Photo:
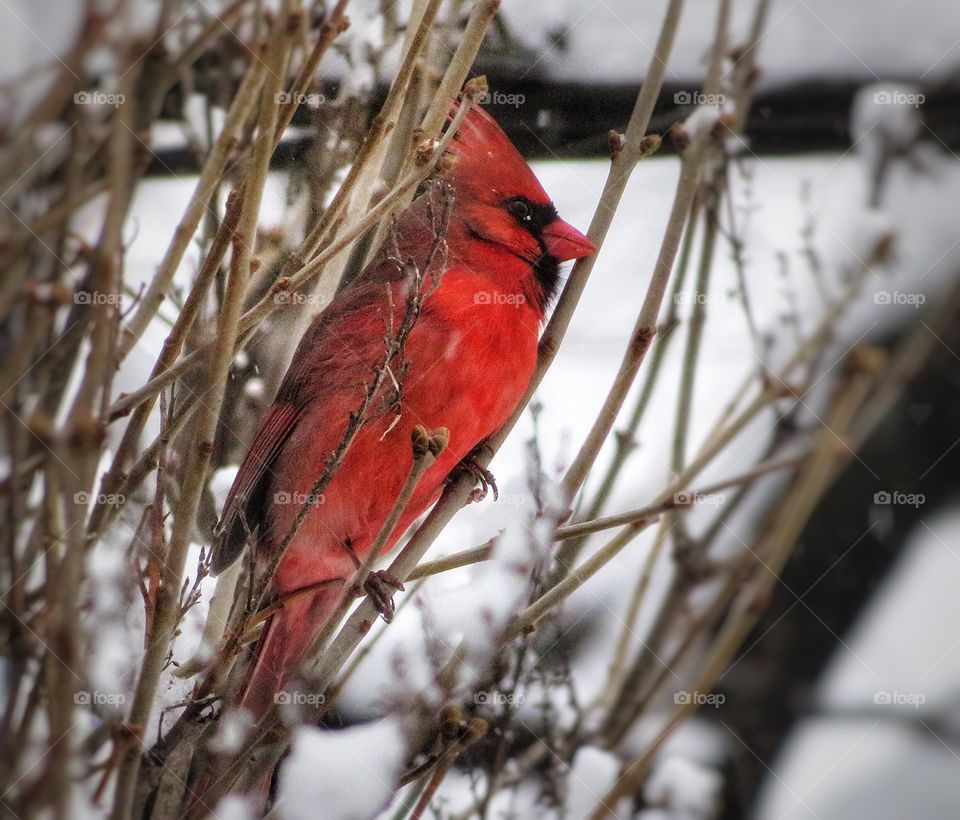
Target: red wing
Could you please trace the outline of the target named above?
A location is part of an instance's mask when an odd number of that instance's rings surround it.
[[[383,285],[395,265],[380,261],[368,267],[357,282],[339,295],[305,332],[272,405],[262,421],[228,495],[214,541],[211,568],[215,575],[238,559],[251,532],[264,525],[271,500],[267,497],[272,469],[280,452],[309,404],[345,389],[357,390],[382,352],[382,339],[386,326],[382,313],[386,300]]]
[[[231,565],[241,554],[249,533],[261,525],[268,506],[268,499],[264,498],[269,486],[270,472],[278,454],[294,428],[301,414],[301,408],[288,403],[274,403],[264,417],[228,494],[214,540],[211,567],[213,574],[218,574]]]

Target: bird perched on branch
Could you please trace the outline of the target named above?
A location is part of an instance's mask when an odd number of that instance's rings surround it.
[[[212,571],[219,573],[239,558],[247,541],[252,542],[254,565],[262,571],[282,550],[270,590],[285,603],[268,619],[239,701],[258,720],[267,714],[323,626],[378,536],[412,468],[411,434],[416,426],[449,429],[449,443],[427,468],[384,546],[389,550],[407,527],[439,497],[446,477],[488,436],[504,424],[527,388],[536,365],[538,337],[546,309],[559,284],[559,263],[592,254],[595,248],[583,234],[559,218],[553,204],[523,158],[489,114],[476,107],[467,112],[436,176],[401,215],[375,258],[315,320],[304,335],[275,398],[261,422],[227,497],[212,554]],[[316,499],[309,496],[339,454],[343,459]]]

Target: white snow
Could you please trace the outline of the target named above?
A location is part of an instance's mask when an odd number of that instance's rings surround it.
[[[616,782],[619,777],[622,761],[608,751],[591,746],[585,746],[577,750],[573,758],[568,781],[568,792],[566,800],[568,815],[573,818],[588,817],[606,793]]]
[[[211,493],[213,495],[215,508],[218,513],[222,510],[231,487],[239,470],[239,465],[229,465],[215,471],[211,477],[208,485]]]
[[[960,689],[960,646],[955,627],[960,620],[960,605],[956,591],[960,578],[960,514],[954,511],[925,518],[917,527],[907,549],[851,632],[837,648],[819,686],[819,715],[801,723],[789,741],[762,796],[757,816],[761,820],[835,820],[857,817],[955,817],[960,806],[956,790],[956,694]]]
[[[248,711],[241,709],[227,709],[221,715],[218,723],[216,732],[208,744],[211,751],[221,754],[235,754],[240,752],[252,726],[252,720]]]
[[[644,787],[644,797],[650,803],[668,809],[668,815],[677,818],[708,820],[715,817],[720,805],[723,782],[718,772],[692,762],[685,757],[669,756],[657,763]]]
[[[218,820],[255,820],[257,813],[254,801],[241,795],[229,794],[222,798],[211,815]]]
[[[921,87],[915,84],[897,83],[870,83],[860,88],[855,97],[851,117],[851,135],[858,150],[869,134],[873,133],[889,140],[894,147],[902,149],[910,146],[921,132],[920,108],[925,102],[925,95]]]
[[[710,133],[719,121],[722,112],[717,106],[700,105],[683,121],[683,127],[692,142]]]
[[[781,84],[789,80],[839,76],[876,80],[887,77],[943,78],[957,65],[960,7],[948,0],[879,0],[871,3],[827,0],[771,0],[765,34],[756,51],[764,85]],[[646,72],[667,5],[666,0],[639,4],[632,0],[603,0],[589,5],[572,0],[558,0],[550,4],[504,3],[511,31],[534,54],[528,73],[540,72],[572,82],[635,81]],[[689,0],[685,5],[666,78],[668,82],[697,81],[703,75],[716,15],[716,3],[711,0]],[[731,43],[745,43],[756,2],[732,3]],[[598,44],[602,44],[602,59],[598,59]]]
[[[914,84],[877,82],[864,85],[855,95],[851,116],[850,128],[853,145],[858,155],[862,157],[870,174],[890,154],[906,154],[925,131],[920,109],[926,101],[926,96],[921,86]]]
[[[403,731],[394,719],[385,719],[377,722],[343,730],[321,730],[309,727],[300,727],[295,730],[290,754],[280,771],[277,804],[280,815],[286,820],[313,820],[322,814],[324,820],[365,820],[375,814],[391,797],[406,754]]]

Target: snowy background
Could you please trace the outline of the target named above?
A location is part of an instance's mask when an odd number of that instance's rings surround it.
[[[844,636],[818,687],[818,714],[799,725],[780,760],[764,761],[770,772],[756,820],[848,820],[915,817],[935,820],[960,817],[960,596],[960,513],[955,509],[930,509],[851,635]],[[829,271],[848,269],[880,231],[893,230],[896,240],[892,263],[872,274],[867,289],[842,324],[836,356],[858,340],[877,341],[912,323],[955,281],[960,263],[960,160],[915,119],[916,109],[872,106],[879,85],[863,96],[855,130],[860,142],[847,152],[786,159],[746,154],[730,198],[743,217],[748,282],[761,328],[776,330],[793,303],[810,331],[823,308],[806,268],[805,233],[810,230]],[[636,170],[562,351],[540,391],[540,440],[548,472],[560,473],[582,439],[612,379],[645,289],[669,210],[679,163],[654,157]],[[770,87],[813,78],[934,83],[954,76],[960,63],[960,5],[944,1],[775,0],[757,58]],[[634,82],[641,79],[665,4],[619,0],[538,4],[506,1],[503,10],[511,32],[535,55],[528,68],[561,82]],[[440,637],[454,643],[488,585],[503,581],[490,567],[458,570],[423,587],[417,606],[407,606],[347,689],[345,706],[357,716],[375,717],[400,686],[419,690],[426,676],[423,620],[455,600],[465,620],[438,625]],[[736,274],[728,254],[717,258],[690,440],[693,449],[755,364],[758,353],[735,298]],[[715,773],[724,747],[738,742],[720,727],[694,724],[676,733],[648,785],[649,797],[668,806],[643,819],[707,817],[721,786]],[[651,539],[642,539],[577,593],[567,605],[568,620],[592,619],[594,639],[578,662],[580,697],[587,701],[604,684],[604,665],[629,591],[620,578],[640,563]],[[60,0],[6,0],[0,35],[0,81],[68,49],[81,5]],[[193,179],[148,179],[138,190],[127,231],[129,284],[135,290],[156,264],[190,195]],[[663,482],[681,346],[673,344],[634,458],[609,510],[641,506]],[[481,543],[523,512],[509,505],[510,486],[521,487],[530,422],[523,423],[491,466],[509,500],[472,506],[459,515],[434,548],[434,556]],[[605,161],[538,163],[534,169],[565,219],[583,229],[590,219],[606,173]],[[108,595],[110,560],[104,560],[100,606],[115,613],[116,632],[91,661],[92,683],[110,691],[130,676],[128,643],[141,626],[125,614],[127,602]],[[694,81],[701,76],[716,3],[689,0],[667,77]],[[349,759],[372,748],[387,748],[394,728],[386,721],[338,738],[298,737],[293,758]],[[911,143],[914,130],[923,140],[891,169],[880,212],[868,209],[870,161],[884,130]],[[614,779],[617,765],[607,753],[586,749],[574,761],[575,806],[588,810]],[[703,482],[744,468],[757,458],[772,430],[773,415],[760,416]],[[158,351],[167,327],[158,321],[129,358],[115,385],[118,392],[138,386]],[[339,805],[336,772],[307,788],[291,763],[286,772],[299,805]],[[276,174],[265,202],[261,225],[282,225],[290,217],[284,202],[285,177]],[[203,607],[193,610],[176,651],[181,661],[195,652]],[[451,808],[469,794],[456,774],[443,787]],[[734,30],[744,33],[753,5],[735,0]],[[145,29],[156,4],[140,2],[130,12]],[[191,248],[178,275],[189,282],[199,259]],[[370,763],[386,777],[400,762],[386,758]],[[913,303],[884,304],[883,293],[913,295]],[[186,684],[170,680],[166,699],[174,703]],[[44,73],[38,70],[28,93],[43,96]],[[357,4],[354,33],[362,38],[363,4]],[[666,563],[653,577],[662,590],[670,572]],[[637,641],[653,615],[653,606],[640,617]],[[625,742],[638,752],[644,739],[641,732]],[[397,656],[403,655],[405,675],[395,676]]]

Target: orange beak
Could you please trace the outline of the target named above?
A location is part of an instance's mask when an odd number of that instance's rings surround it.
[[[547,248],[547,252],[559,262],[581,258],[595,253],[596,249],[592,242],[573,226],[558,218],[545,227],[542,232],[542,238]]]

